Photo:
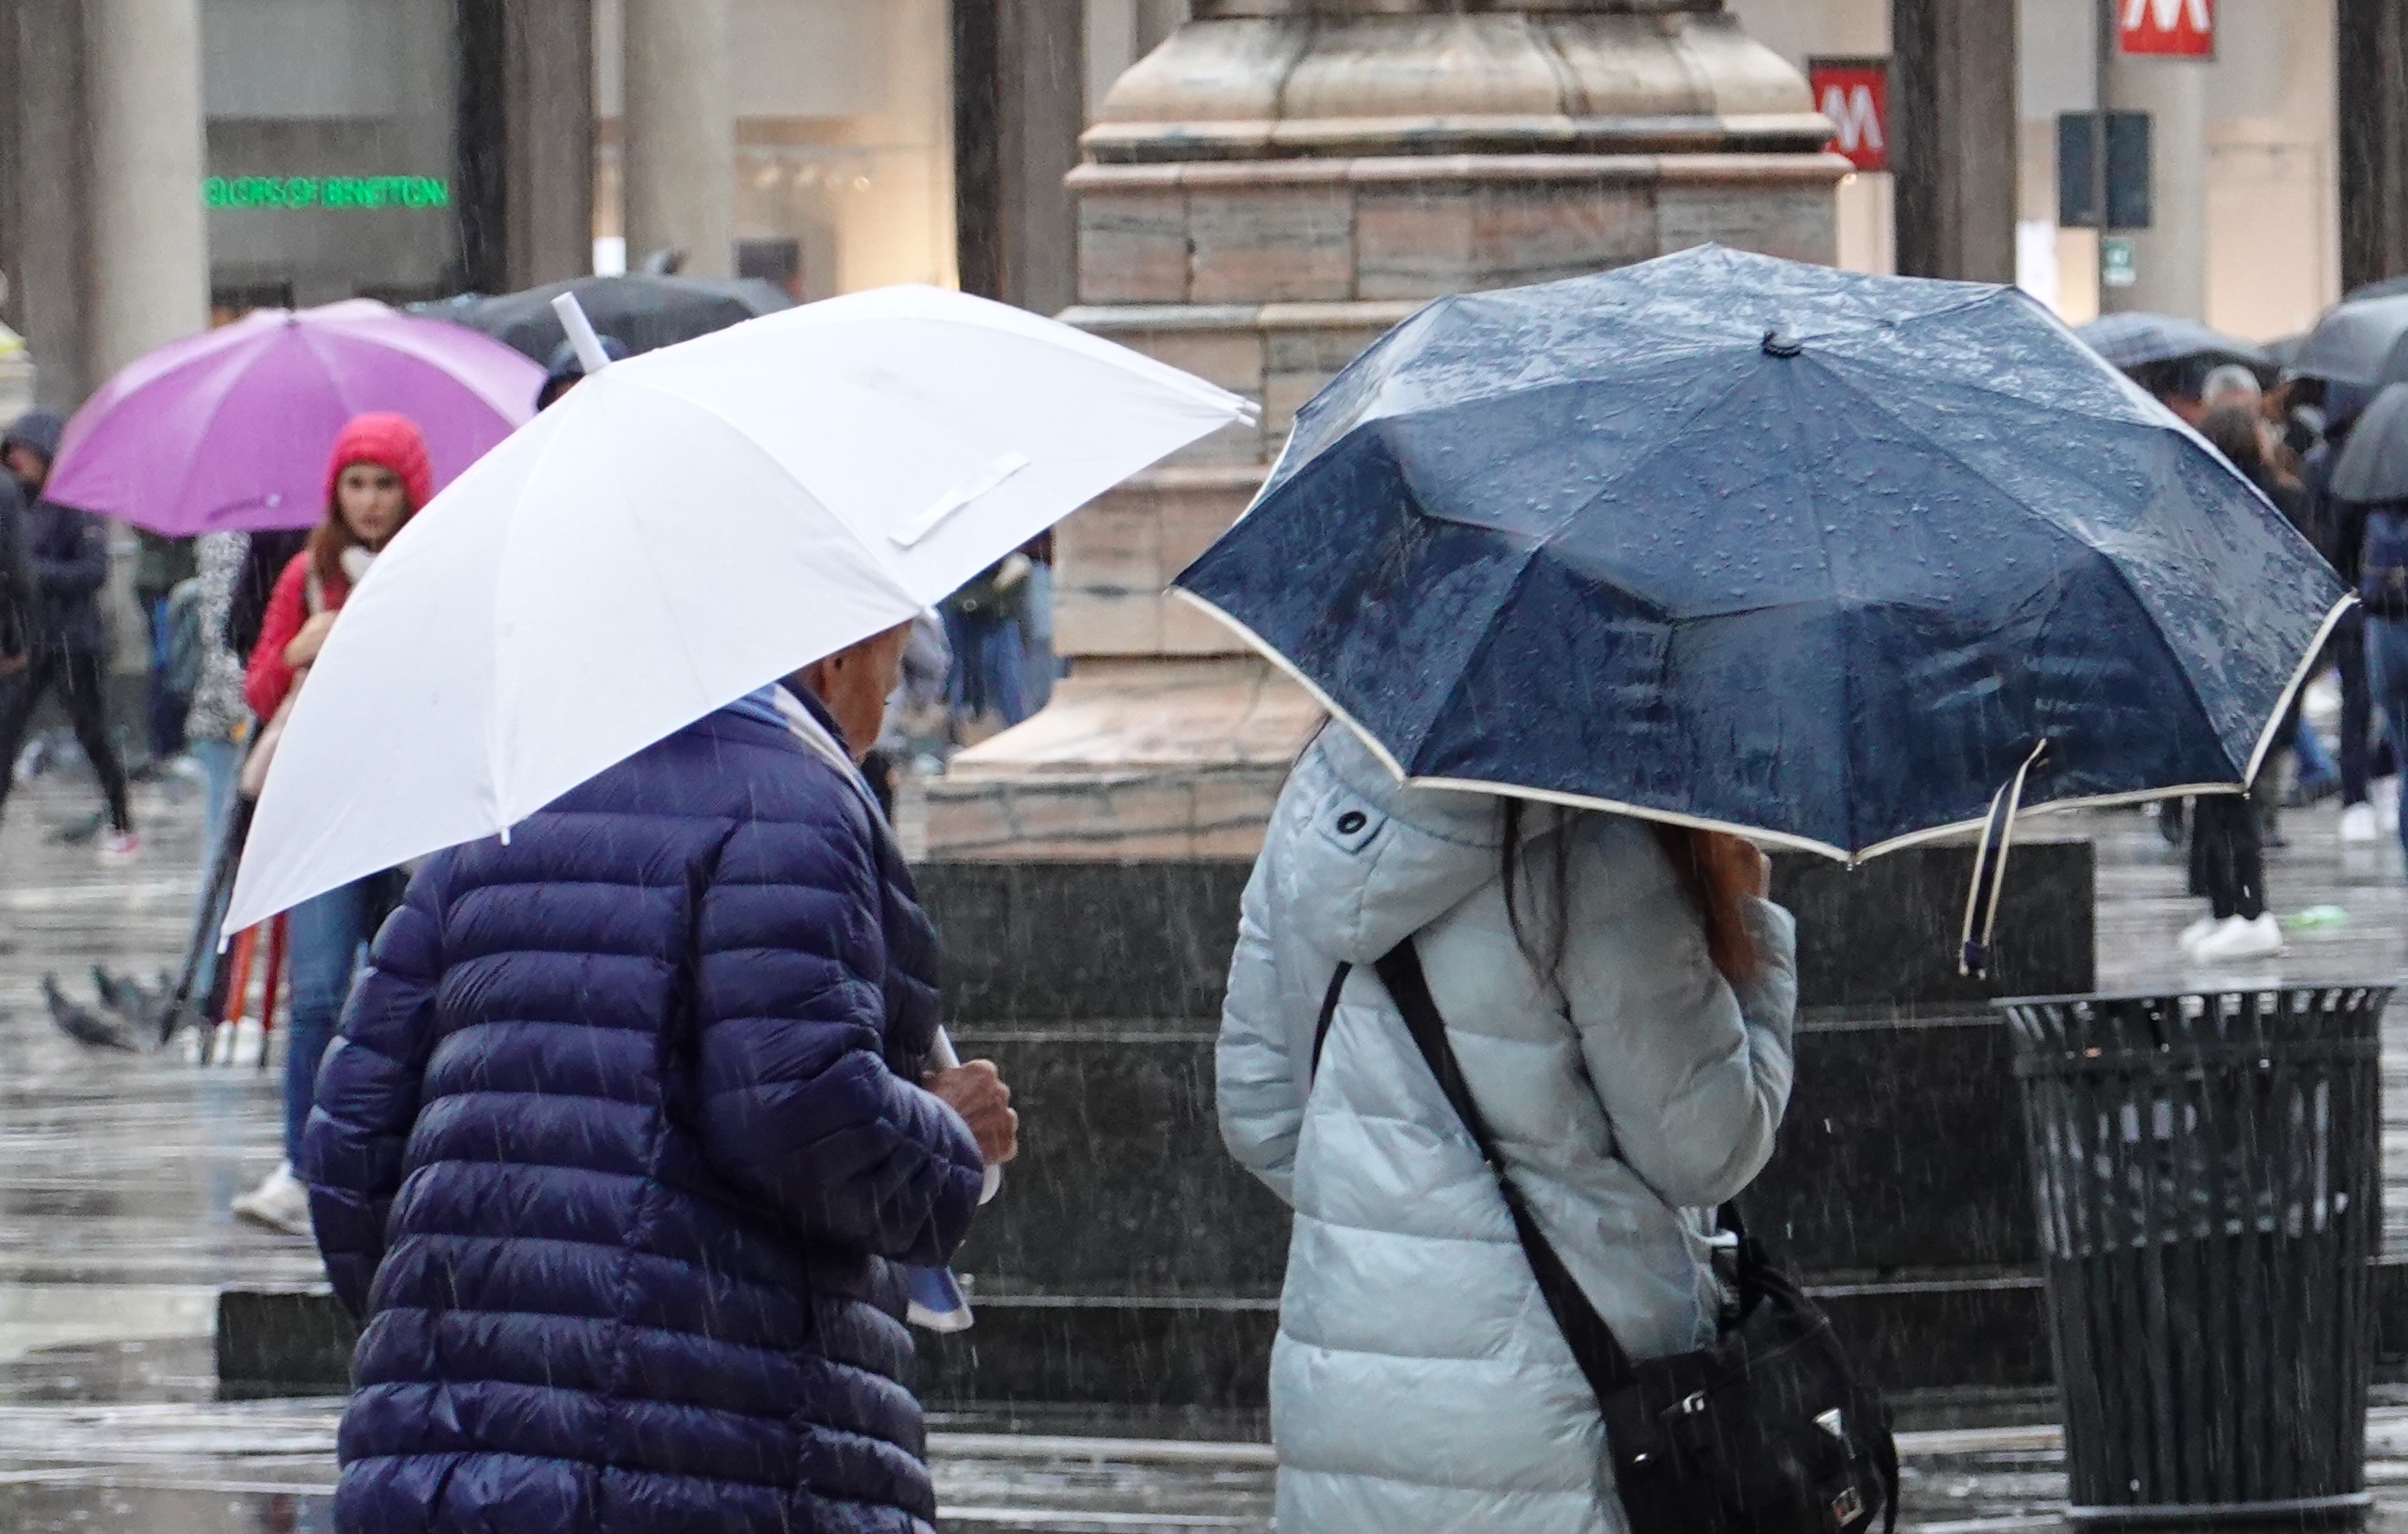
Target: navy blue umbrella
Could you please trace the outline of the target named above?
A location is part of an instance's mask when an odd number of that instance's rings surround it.
[[[2330,568],[2243,476],[2033,301],[2011,288],[1866,276],[1708,247],[1598,276],[1437,301],[1397,327],[1310,401],[1256,504],[1176,582],[1312,690],[1407,779],[1637,812],[1853,859],[1984,824],[2028,763],[2028,804],[2093,804],[2236,788],[2252,779],[2304,665],[2347,598]]]

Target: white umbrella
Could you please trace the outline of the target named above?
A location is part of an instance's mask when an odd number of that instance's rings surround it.
[[[370,872],[506,829],[580,782],[760,685],[911,617],[1111,485],[1252,409],[1248,401],[1131,351],[1015,308],[942,290],[902,286],[804,306],[605,367],[464,473],[397,536],[351,597],[294,705],[265,785],[225,921],[229,933]]]

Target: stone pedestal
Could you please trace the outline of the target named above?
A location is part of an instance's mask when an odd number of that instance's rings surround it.
[[[1261,423],[1225,428],[1072,516],[1058,534],[1056,646],[1072,673],[1039,718],[965,753],[925,793],[927,853],[938,859],[1244,855],[1278,782],[1317,717],[1308,702],[1214,623],[1163,594],[1167,581],[1236,518],[1263,480],[1298,408],[1381,333],[1435,295],[1572,277],[1711,241],[1812,261],[1833,256],[1833,188],[1847,164],[1820,151],[1830,131],[1794,68],[1744,36],[1716,0],[1531,0],[1465,13],[1435,0],[1203,0],[1195,19],[1122,77],[1103,104],[1068,183],[1079,203],[1078,304],[1064,318],[1261,401]]]
[[[1125,1408],[1249,1410],[1261,1408],[1291,1226],[1287,1209],[1226,1154],[1215,1122],[1213,1054],[1246,861],[1156,856],[1122,862],[922,865],[919,887],[946,950],[946,1017],[963,1054],[996,1060],[1023,1115],[1022,1154],[956,1258],[979,1318],[969,1333],[921,1340],[924,1392],[940,1401],[1108,1403]],[[1955,928],[1973,860],[1968,845],[1913,848],[1853,871],[1808,853],[1776,853],[1772,894],[1799,918],[1797,1080],[1773,1161],[1743,1197],[1748,1221],[1831,1314],[1852,1354],[1886,1390],[2014,1389],[2045,1385],[2052,1377],[2042,1280],[2007,1028],[1986,1004],[1991,996],[2088,991],[2095,982],[2093,849],[2085,841],[2019,844],[2000,907],[1999,968],[1986,985],[1956,975]]]

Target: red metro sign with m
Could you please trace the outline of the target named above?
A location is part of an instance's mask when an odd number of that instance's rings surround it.
[[[1881,59],[1810,59],[1809,79],[1816,109],[1832,121],[1836,131],[1826,151],[1842,155],[1859,171],[1887,170],[1887,61]]]
[[[2118,50],[2128,55],[2212,56],[2214,50],[2213,0],[2118,0]]]

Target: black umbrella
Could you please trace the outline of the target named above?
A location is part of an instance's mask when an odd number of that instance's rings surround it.
[[[1312,399],[1254,506],[1176,584],[1298,677],[1403,777],[1721,827],[1849,860],[1990,822],[2002,786],[2024,781],[2032,804],[2101,803],[2236,788],[2253,780],[2302,672],[2346,597],[2329,567],[2231,466],[2015,289],[1859,275],[1708,247],[1592,277],[1438,300],[1390,332]]]
[[[724,329],[748,319],[794,307],[787,294],[764,280],[746,279],[725,280],[658,276],[622,275],[582,278],[493,297],[466,295],[412,307],[413,311],[466,326],[499,339],[540,364],[547,362],[566,337],[551,304],[560,293],[573,292],[596,331],[621,339],[636,354]]]
[[[2271,366],[2271,357],[2255,344],[2182,317],[2146,312],[2128,312],[2109,315],[2075,328],[2078,336],[2110,364],[2126,370],[2157,364],[2195,359],[2239,363],[2254,367]]]
[[[2336,464],[2331,483],[2333,495],[2343,500],[2364,503],[2408,500],[2408,382],[2386,385],[2360,415]]]
[[[2408,294],[2347,302],[2327,314],[2316,325],[2288,366],[2293,373],[2368,388],[2408,380]]]

